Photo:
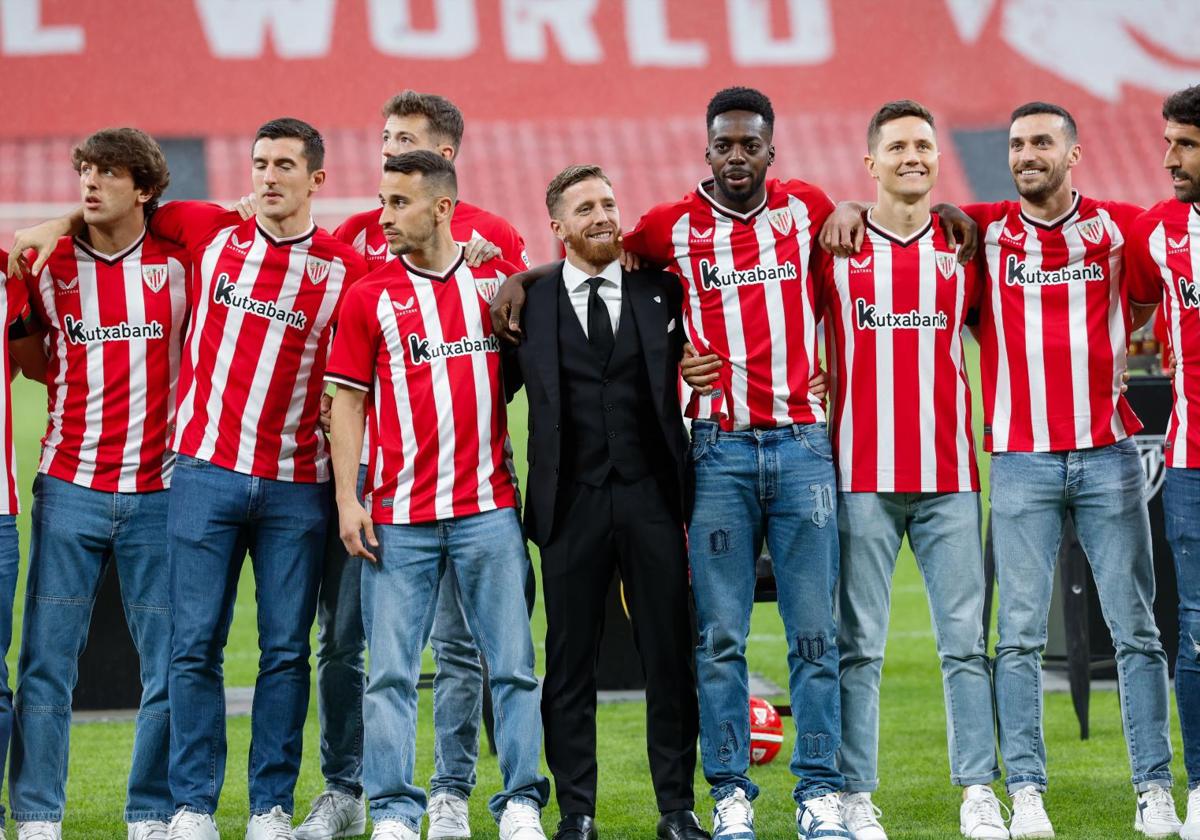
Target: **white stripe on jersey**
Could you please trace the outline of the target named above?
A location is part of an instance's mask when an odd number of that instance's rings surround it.
[[[87,365],[87,394],[85,414],[85,426],[80,446],[80,452],[95,452],[99,444],[103,425],[104,407],[104,380],[103,353],[86,353]],[[78,284],[81,318],[85,323],[100,324],[98,283],[96,263],[76,245],[76,260],[78,268]],[[89,487],[94,479],[95,469],[94,464],[81,461],[76,472],[76,483]]]
[[[809,235],[801,239],[800,232],[811,225],[807,205],[795,196],[789,196],[789,206],[793,219],[793,237],[797,240],[801,273],[807,276],[810,264],[813,231],[809,230]],[[811,355],[808,361],[811,370],[817,367],[818,339],[817,325],[818,319],[803,292],[801,292],[801,311],[803,315],[803,334],[809,343],[805,351]],[[808,397],[808,403],[817,422],[827,422],[823,400],[816,398],[810,393]],[[785,370],[783,377],[775,380],[777,386],[782,388],[785,395],[791,394]],[[787,417],[789,413],[786,404],[777,417]],[[807,382],[803,385],[807,390]]]
[[[701,311],[700,296],[696,292],[698,285],[695,280],[690,259],[678,259],[676,263],[690,293],[685,294],[687,307],[682,314],[687,322],[686,326],[704,347],[697,347],[697,352],[703,352],[708,345],[708,338],[705,332]],[[679,254],[688,252],[691,218],[691,213],[684,213],[673,227],[671,237],[673,253]],[[715,416],[719,399],[712,394],[703,395],[693,394],[698,406],[697,417],[708,418]]]
[[[724,323],[729,349],[731,393],[725,401],[725,413],[730,416],[734,429],[748,429],[750,425],[748,402],[747,351],[741,313],[741,306],[738,285],[727,285],[720,290]],[[735,270],[731,240],[733,229],[733,222],[723,214],[713,213],[715,227],[712,238],[714,259],[722,273],[727,274]],[[677,262],[690,262],[690,258],[685,256]],[[697,297],[702,292],[695,286]]]
[[[1165,293],[1164,309],[1169,307],[1170,317],[1167,325],[1171,349],[1183,347],[1181,310],[1183,305],[1178,288],[1167,262],[1167,244],[1164,224],[1159,223],[1150,235],[1148,243],[1149,251],[1162,277]],[[1172,414],[1172,419],[1176,425],[1171,449],[1166,451],[1166,464],[1170,467],[1186,468],[1188,455],[1188,414],[1190,406],[1184,382],[1184,354],[1174,349],[1175,368],[1172,380],[1174,400]],[[1200,277],[1200,249],[1189,247],[1193,276]],[[1200,227],[1197,223],[1197,214],[1190,211],[1188,225],[1189,238],[1200,235]]]
[[[997,363],[992,430],[993,448],[1002,451],[1008,447],[1011,429],[1009,423],[1012,413],[1011,375],[1009,365],[1009,353],[1006,342],[1005,314],[1002,306],[1004,277],[1001,261],[1002,249],[998,243],[1004,233],[1007,217],[1003,217],[990,225],[985,237],[987,260],[988,284],[991,313],[995,326],[994,331],[997,348],[996,359]],[[994,247],[986,247],[993,242],[997,243]]]
[[[934,402],[936,379],[935,346],[938,334],[932,330],[918,330],[918,370],[919,382],[928,384],[918,389],[920,428],[932,431],[921,443],[920,456],[921,481],[923,486],[937,486],[937,462],[936,433],[938,425]],[[935,250],[932,238],[925,238],[919,244],[920,282],[918,296],[919,311],[928,313],[937,311],[936,301],[938,277],[938,270],[935,264]],[[901,395],[895,394],[893,389],[893,399],[903,399]],[[961,288],[962,283],[960,278],[955,284]],[[890,336],[894,342],[895,332]]]
[[[1030,386],[1030,412],[1032,420],[1032,433],[1035,451],[1049,450],[1049,427],[1043,344],[1042,287],[1035,284],[1023,286],[1025,357],[1028,361],[1027,367]],[[1036,227],[1021,218],[1025,232],[1025,251],[1027,262],[1031,270],[1043,268],[1043,257],[1041,244]],[[1004,273],[996,274],[998,286],[1005,282]]]
[[[126,437],[122,455],[122,466],[118,481],[119,491],[132,492],[136,490],[147,417],[145,407],[148,394],[146,342],[128,342],[126,348],[129,358],[129,390],[126,423]],[[127,318],[130,323],[145,323],[145,299],[142,290],[142,259],[143,249],[139,248],[122,259],[124,287],[126,291]],[[99,396],[103,401],[103,390]],[[140,366],[141,374],[136,373]]]
[[[1109,212],[1099,208],[1097,212],[1102,219],[1110,235],[1110,244],[1108,268],[1109,272],[1108,336],[1114,361],[1114,376],[1111,386],[1112,419],[1110,424],[1114,437],[1119,441],[1129,436],[1117,407],[1120,398],[1123,374],[1127,367],[1127,344],[1128,338],[1121,296],[1120,281],[1124,257],[1124,238],[1122,232],[1114,222]]]
[[[453,507],[455,483],[455,453],[456,433],[452,393],[446,357],[441,356],[429,360],[428,365],[438,422],[438,460],[435,497],[435,515],[439,520],[453,517]],[[432,346],[445,343],[441,323],[441,317],[431,282],[437,282],[413,276],[413,285],[418,301],[418,308],[425,330],[425,336]],[[444,282],[456,282],[453,276]]]
[[[847,488],[853,487],[853,464],[854,426],[853,422],[841,422],[840,417],[854,418],[853,391],[847,382],[836,383],[844,393],[844,401],[837,428],[839,446],[837,461],[841,486]],[[849,261],[842,259],[833,260],[834,268],[834,279],[837,292],[837,299],[841,307],[850,307],[850,318],[853,318],[853,304],[849,283]],[[857,351],[854,329],[845,329],[843,358],[840,362],[847,372],[847,381]],[[831,373],[838,370],[836,360],[830,358],[828,362]],[[836,328],[831,324],[826,324],[827,332]],[[829,341],[831,346],[837,342]]]
[[[56,347],[57,373],[54,382],[56,397],[55,402],[50,411],[50,421],[44,441],[38,471],[45,473],[49,468],[55,450],[63,445],[64,440],[62,419],[64,414],[67,385],[66,375],[67,367],[67,342],[58,342]],[[51,269],[49,265],[44,269],[50,282],[39,285],[42,302],[50,323],[58,323],[59,319],[54,291],[55,284],[59,281],[51,273]],[[50,342],[47,336],[43,344]]]
[[[188,286],[192,279],[187,277],[184,282],[169,284],[172,296],[172,311],[175,315],[171,327],[171,334],[174,338],[169,344],[169,370],[176,373],[171,378],[170,389],[167,402],[166,445],[161,473],[165,486],[169,487],[169,479],[172,474],[176,456],[174,450],[170,448],[177,408],[179,381],[179,373],[181,369],[182,347],[179,337],[183,336],[185,320],[188,316],[187,310]],[[169,271],[182,274],[185,270],[181,262],[173,258],[168,258]]]
[[[884,386],[881,381],[876,390],[877,431],[876,435],[877,463],[876,471],[878,492],[893,492],[895,484],[895,408],[893,402],[894,380],[894,352],[892,336],[881,331],[875,336],[876,354],[875,370],[879,379],[893,384],[891,388]],[[892,250],[889,241],[881,237],[873,237],[875,268],[874,275],[877,281],[874,285],[875,303],[878,309],[887,312],[894,311]]]
[[[951,332],[950,350],[953,358],[959,360],[956,366],[956,395],[955,410],[964,418],[970,418],[971,400],[968,390],[962,342],[962,329]],[[971,487],[971,466],[975,463],[972,447],[973,430],[969,422],[956,423],[956,446],[959,487]],[[956,265],[956,271],[960,288],[956,296],[955,313],[955,323],[961,324],[965,321],[966,291],[963,275],[965,271],[962,265]]]
[[[468,357],[471,361],[476,398],[479,408],[476,412],[478,443],[478,463],[475,483],[478,487],[478,505],[482,510],[495,508],[494,495],[490,478],[493,472],[493,460],[491,448],[493,393],[493,386],[488,369],[488,360],[486,354],[472,353]],[[480,309],[480,299],[473,272],[464,259],[460,264],[451,282],[457,283],[466,329],[465,338],[482,342],[486,340],[482,319],[474,316]],[[488,409],[483,408],[486,402]]]
[[[397,473],[397,488],[411,488],[415,477],[416,438],[412,431],[414,427],[407,380],[408,366],[404,361],[404,346],[395,315],[395,301],[388,292],[380,295],[376,311],[381,329],[381,338],[388,351],[392,380],[393,404],[397,412],[399,429],[403,430],[401,440],[403,463]],[[382,447],[376,446],[376,461],[371,486],[378,487],[384,483],[385,467]],[[374,386],[375,400],[373,410],[378,412],[384,403],[381,395],[383,384],[378,375],[377,364]],[[411,514],[411,496],[410,509],[403,512],[403,521],[409,521]]]
[[[780,383],[787,385],[788,357],[790,350],[786,341],[775,341],[771,347],[771,416],[778,417],[788,415],[788,389],[779,387]],[[786,321],[781,283],[762,283],[768,328],[771,336],[786,336]],[[760,265],[765,268],[778,267],[774,231],[767,213],[760,213],[755,220],[754,227],[760,255]],[[793,197],[789,197],[789,204],[803,204]],[[806,325],[806,336],[815,334]]]
[[[1092,448],[1090,393],[1088,360],[1090,356],[1088,323],[1087,283],[1066,283],[1068,298],[1067,325],[1068,331],[1075,449]],[[1075,224],[1063,227],[1062,235],[1067,248],[1068,265],[1082,264],[1086,253],[1086,245]],[[1040,297],[1042,293],[1041,287],[1034,287]],[[1039,347],[1043,338],[1039,335],[1037,339]]]

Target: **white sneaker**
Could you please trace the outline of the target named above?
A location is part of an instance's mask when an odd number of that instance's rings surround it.
[[[970,785],[965,788],[965,796],[960,809],[960,832],[964,837],[982,840],[1008,840],[1010,835],[1001,812],[1001,804],[989,785]]]
[[[1009,826],[1010,836],[1014,840],[1021,840],[1021,838],[1053,838],[1055,834],[1045,809],[1041,792],[1034,787],[1030,786],[1020,789],[1011,795],[1012,805],[1011,821]]]
[[[17,822],[18,840],[62,840],[62,825],[61,821],[56,822],[44,821]]]
[[[127,840],[168,840],[168,823],[160,820],[145,820],[129,823],[127,827]]]
[[[168,827],[168,840],[220,840],[219,834],[212,816],[187,810],[181,808],[175,813]]]
[[[854,836],[855,840],[887,840],[887,835],[879,821],[883,812],[873,803],[870,792],[842,792],[839,798],[841,816],[847,828]]]
[[[1180,831],[1180,837],[1184,840],[1200,840],[1200,787],[1191,790],[1188,797],[1187,812],[1187,818]]]
[[[382,820],[374,823],[371,840],[420,840],[420,834],[401,821],[397,820]]]
[[[540,821],[540,813],[535,807],[522,803],[510,801],[503,811],[499,825],[499,840],[547,840]]]
[[[468,803],[466,799],[447,793],[439,793],[431,798],[426,809],[429,821],[427,840],[468,840],[471,836]]]
[[[325,790],[314,799],[308,815],[294,831],[294,840],[334,840],[338,838],[359,836],[365,832],[366,822],[366,805],[363,797],[355,797],[341,791]]]
[[[755,840],[753,807],[741,788],[735,788],[733,793],[717,801],[713,811],[713,823],[712,840]]]
[[[291,815],[286,812],[278,805],[265,813],[252,816],[248,822],[245,836],[245,840],[293,840],[292,821]]]
[[[855,840],[842,819],[838,794],[831,793],[804,800],[796,810],[796,826],[799,840],[809,840],[813,838],[843,838],[843,840]]]
[[[1148,837],[1161,838],[1173,836],[1180,832],[1182,824],[1177,815],[1172,795],[1168,788],[1153,784],[1146,790],[1137,796],[1137,810],[1135,814],[1134,828]]]

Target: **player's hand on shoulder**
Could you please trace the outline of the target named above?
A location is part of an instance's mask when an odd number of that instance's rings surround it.
[[[237,212],[242,220],[244,220],[254,217],[257,213],[257,200],[255,195],[252,193],[243,196],[230,206],[228,209]]]
[[[826,219],[819,236],[819,243],[822,248],[837,257],[848,257],[857,253],[861,248],[865,231],[863,216],[865,205],[851,201],[839,202]]]
[[[955,205],[942,203],[934,206],[932,210],[936,215],[949,245],[958,248],[958,262],[966,266],[974,257],[978,244],[978,227],[972,218]]]
[[[472,237],[464,246],[464,256],[467,263],[472,268],[477,267],[487,261],[501,256],[501,251],[499,247],[482,237]]]

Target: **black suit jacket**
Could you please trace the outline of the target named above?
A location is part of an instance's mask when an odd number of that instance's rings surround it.
[[[529,410],[528,476],[525,488],[524,522],[527,535],[540,547],[550,540],[554,524],[556,507],[566,488],[559,484],[563,415],[560,392],[558,289],[562,283],[561,261],[558,268],[535,283],[528,291],[522,314],[522,326],[526,338],[516,352],[520,378],[526,387]],[[682,291],[678,277],[661,270],[623,271],[622,293],[636,324],[643,359],[654,404],[674,473],[664,477],[670,482],[668,502],[683,520],[684,477],[687,445],[678,396],[679,364],[685,339],[681,313]]]

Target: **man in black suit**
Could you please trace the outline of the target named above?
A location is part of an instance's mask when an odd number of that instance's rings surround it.
[[[528,291],[523,323],[526,340],[516,352],[529,403],[529,470],[525,516],[526,534],[539,546],[547,621],[546,672],[542,703],[546,751],[562,816],[555,840],[594,840],[596,787],[596,665],[606,597],[614,570],[620,573],[646,681],[648,754],[660,818],[656,835],[664,840],[705,840],[694,812],[693,782],[698,724],[684,527],[684,477],[686,445],[678,397],[678,367],[684,341],[681,314],[681,285],[676,277],[657,270],[625,272],[617,261],[621,254],[619,214],[608,177],[596,166],[571,166],[555,177],[546,191],[552,231],[563,241],[567,258]]]

